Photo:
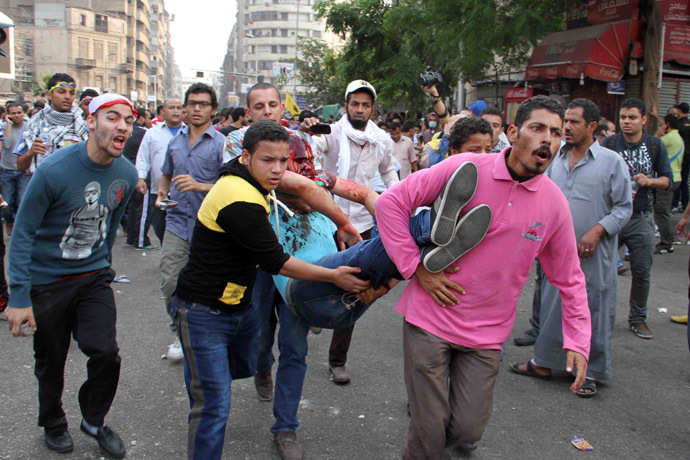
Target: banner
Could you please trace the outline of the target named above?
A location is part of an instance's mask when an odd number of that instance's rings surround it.
[[[286,92],[285,105],[286,109],[293,115],[297,115],[302,111],[290,94]]]

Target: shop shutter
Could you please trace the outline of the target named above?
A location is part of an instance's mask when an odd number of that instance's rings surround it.
[[[677,98],[677,92],[679,83],[677,79],[667,79],[663,79],[662,87],[660,88],[658,93],[659,97],[659,101],[658,114],[663,115],[667,113],[668,109],[672,107],[678,103]]]
[[[690,104],[690,80],[681,80],[679,81],[680,87],[680,97],[678,102],[685,102],[689,104]]]
[[[629,77],[625,80],[626,86],[625,98],[633,97],[640,98],[641,86],[641,77]]]

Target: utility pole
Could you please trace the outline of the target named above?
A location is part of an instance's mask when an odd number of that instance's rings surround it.
[[[295,40],[295,63],[293,67],[293,73],[294,83],[293,92],[295,100],[297,96],[296,88],[297,84],[297,68],[298,48],[299,26],[299,7],[300,5],[299,0],[295,0],[297,5],[296,23]]]

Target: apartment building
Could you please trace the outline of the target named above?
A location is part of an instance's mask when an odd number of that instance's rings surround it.
[[[288,61],[297,57],[298,50],[297,45],[298,37],[308,37],[323,41],[334,47],[342,46],[342,41],[335,35],[325,30],[325,22],[316,18],[316,14],[313,10],[314,0],[238,0],[236,21],[227,43],[227,51],[222,67],[223,80],[221,102],[236,101],[250,87],[260,80],[273,84],[294,95],[302,94],[305,89],[299,80],[293,64]]]
[[[41,81],[42,75],[63,71],[74,76],[80,88],[91,87],[101,92],[108,91],[124,94],[141,103],[148,101],[153,106],[171,93],[174,76],[174,56],[170,43],[169,15],[164,7],[163,0],[0,0],[0,10],[15,21],[15,44],[16,74],[13,91],[28,99],[34,88],[33,81]]]

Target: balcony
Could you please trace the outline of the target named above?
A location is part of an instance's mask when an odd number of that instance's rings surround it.
[[[96,60],[94,59],[80,58],[76,58],[76,67],[82,69],[91,69],[96,67]]]
[[[134,64],[130,63],[121,63],[119,67],[119,69],[120,73],[124,73],[128,74],[134,72]]]

